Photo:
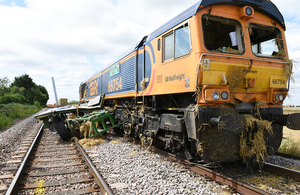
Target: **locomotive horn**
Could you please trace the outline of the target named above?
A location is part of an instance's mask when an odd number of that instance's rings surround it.
[[[284,115],[274,115],[273,118],[274,122],[273,123],[285,126],[290,129],[295,130],[300,130],[300,113],[292,113],[294,114]]]
[[[218,126],[218,130],[223,133],[230,134],[238,134],[242,132],[246,129],[246,120],[245,116],[240,114],[234,113],[230,114],[218,117],[214,117],[210,119],[210,125],[213,126]]]

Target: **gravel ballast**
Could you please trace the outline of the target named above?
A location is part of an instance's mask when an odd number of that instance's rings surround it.
[[[213,181],[207,180],[202,176],[181,166],[174,162],[172,162],[157,154],[153,153],[122,138],[116,139],[118,140],[108,141],[92,148],[85,148],[90,154],[98,170],[110,185],[116,194],[221,194],[227,193],[222,189],[227,189],[229,186],[223,186]]]
[[[41,122],[40,122],[32,116],[31,116],[21,120],[18,120],[18,122],[8,129],[4,131],[0,132],[0,146],[1,152],[0,159],[0,163],[4,163],[10,159],[13,154],[13,152],[17,150],[20,147],[20,143],[24,140],[28,139],[28,136],[35,133],[37,129],[41,126]]]
[[[151,152],[124,139],[113,135],[109,135],[105,142],[97,146],[90,148],[85,148],[99,171],[112,188],[115,194],[231,194],[228,186],[224,186],[212,181],[206,179],[202,176],[189,170],[178,164],[169,160],[162,156]],[[21,120],[10,128],[4,131],[0,132],[0,150],[1,148],[0,163],[2,164],[6,163],[20,146],[20,143],[24,142],[28,137],[39,128],[42,122],[37,120],[32,116]],[[277,156],[269,156],[268,162],[282,166],[289,167],[300,167],[300,161]],[[46,190],[62,191],[62,188],[69,188],[64,186]],[[69,186],[74,190],[82,188],[82,186]],[[281,194],[280,191],[276,193],[274,188],[266,191],[271,191],[275,194]],[[67,176],[71,178],[77,176],[77,174]],[[55,177],[50,177],[47,179],[51,180]],[[58,138],[59,142],[65,143]],[[300,190],[295,189],[295,192]]]

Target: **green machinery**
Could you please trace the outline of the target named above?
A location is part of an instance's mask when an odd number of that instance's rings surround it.
[[[91,138],[101,134],[109,130],[119,126],[122,124],[121,122],[116,120],[112,114],[108,111],[101,111],[99,112],[94,112],[89,114],[82,117],[78,117],[74,119],[68,119],[67,122],[69,127],[74,135],[78,134],[78,130],[76,124],[83,122],[90,121],[91,124],[89,130],[88,137]],[[98,129],[96,124],[98,121],[98,128],[99,126],[102,128]]]

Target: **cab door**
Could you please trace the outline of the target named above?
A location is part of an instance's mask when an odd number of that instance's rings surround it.
[[[146,86],[145,77],[145,46],[144,44],[147,38],[147,36],[146,35],[136,47],[136,87],[136,94],[138,95],[142,95],[143,91],[144,90]]]

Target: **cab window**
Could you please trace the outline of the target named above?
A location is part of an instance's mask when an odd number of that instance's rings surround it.
[[[175,30],[163,37],[163,57],[164,61],[167,61],[172,59],[181,57],[185,55],[190,54],[189,53],[191,49],[191,45],[190,32],[188,23],[187,23],[183,25],[175,29]]]
[[[231,19],[214,16],[208,15],[204,15],[202,18],[204,41],[205,45],[208,50],[217,52],[228,53],[240,54],[244,53],[244,42],[243,44],[241,25],[238,21]]]
[[[256,56],[261,57],[281,58],[285,58],[285,53],[284,49],[282,36],[280,31],[278,28],[274,27],[265,26],[256,24],[251,24],[247,26],[249,31],[251,41],[251,45],[252,51]]]

